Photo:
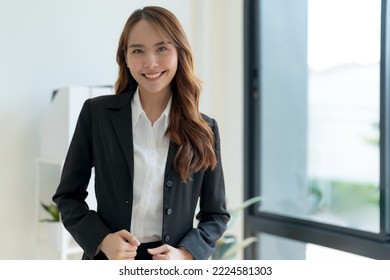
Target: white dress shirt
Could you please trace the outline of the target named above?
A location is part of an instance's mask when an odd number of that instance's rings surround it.
[[[161,240],[163,212],[163,185],[166,162],[169,146],[169,138],[164,135],[169,123],[169,115],[172,99],[171,97],[165,109],[157,121],[152,125],[145,113],[141,105],[139,94],[139,90],[137,89],[131,102],[133,135],[134,155],[134,169],[133,198],[132,215],[131,232],[141,243]]]

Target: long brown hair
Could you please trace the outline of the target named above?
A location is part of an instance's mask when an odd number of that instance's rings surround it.
[[[176,17],[169,11],[163,8],[154,6],[150,6],[137,10],[131,14],[125,25],[119,41],[117,53],[117,62],[119,66],[118,78],[115,84],[115,90],[116,94],[120,94],[128,90],[137,86],[137,82],[132,76],[127,66],[125,58],[129,34],[136,23],[143,19],[154,25],[164,38],[171,40],[177,49],[178,57],[178,66],[176,74],[171,83],[172,98],[172,102],[169,125],[166,133],[171,140],[178,145],[177,152],[175,156],[174,166],[183,181],[190,179],[191,173],[203,169],[214,168],[217,162],[214,147],[214,135],[209,125],[202,117],[199,111],[199,101],[201,89],[201,83],[194,72],[194,68],[192,51],[186,35],[181,25]]]

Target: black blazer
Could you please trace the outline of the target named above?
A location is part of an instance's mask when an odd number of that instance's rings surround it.
[[[132,136],[131,101],[134,90],[122,94],[102,96],[89,99],[83,105],[65,161],[59,186],[53,198],[60,211],[63,224],[84,251],[83,259],[103,259],[107,257],[101,252],[95,256],[97,248],[107,234],[123,229],[130,230],[133,195],[133,173],[134,165]],[[186,183],[182,182],[173,167],[173,162],[177,147],[173,142],[170,143],[166,165],[164,181],[163,202],[162,243],[177,247],[181,246],[187,249],[195,259],[207,259],[212,253],[218,240],[224,232],[230,216],[226,209],[224,180],[220,152],[220,141],[217,123],[212,119],[204,115],[204,119],[210,124],[215,136],[215,149],[218,163],[214,170],[200,171],[192,174],[193,179]],[[92,167],[95,167],[95,191],[97,203],[97,211],[90,210],[85,200]],[[196,228],[192,226],[199,196],[199,211],[196,216],[199,222]]]

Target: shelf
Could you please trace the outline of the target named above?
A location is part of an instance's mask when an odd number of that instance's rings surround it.
[[[69,259],[73,255],[77,254],[81,256],[82,250],[60,222],[45,222],[40,220],[50,218],[49,214],[45,212],[43,208],[40,204],[42,202],[46,204],[52,203],[52,197],[55,192],[59,182],[64,160],[55,158],[38,158],[37,161],[36,196],[37,206],[37,214],[36,216],[38,221],[37,232],[37,259],[50,259],[54,258],[59,259]]]

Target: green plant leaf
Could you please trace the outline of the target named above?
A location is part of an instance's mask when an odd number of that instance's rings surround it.
[[[52,203],[53,204],[48,205],[41,202],[41,206],[43,207],[45,211],[49,213],[52,218],[53,219],[43,219],[39,221],[47,221],[56,222],[60,221],[60,214],[57,205]]]
[[[257,242],[258,238],[256,237],[249,237],[247,238],[241,242],[234,245],[224,252],[224,253],[221,258],[222,259],[229,259],[234,258],[239,251],[244,249],[251,244],[255,242]]]
[[[234,235],[228,234],[226,234],[221,237],[221,238],[217,240],[216,248],[213,254],[212,259],[221,260],[224,253],[231,247],[237,244],[237,239]]]
[[[247,207],[263,200],[264,199],[260,196],[256,196],[245,201],[241,204],[235,208],[229,210],[230,215],[231,213],[231,218],[229,222],[229,226],[233,226],[236,222],[238,218],[238,216],[240,212],[241,211]]]
[[[225,233],[217,242],[216,250],[213,254],[212,259],[229,259],[235,256],[239,250],[244,249],[252,243],[257,241],[257,237],[249,237],[244,240],[240,242],[237,242],[237,238],[233,235]],[[247,207],[261,201],[263,198],[260,196],[256,196],[245,201],[239,205],[235,208],[228,210],[231,216],[231,218],[228,224],[228,227],[231,226],[238,220],[240,212]],[[232,244],[228,246],[223,246],[226,244]]]

